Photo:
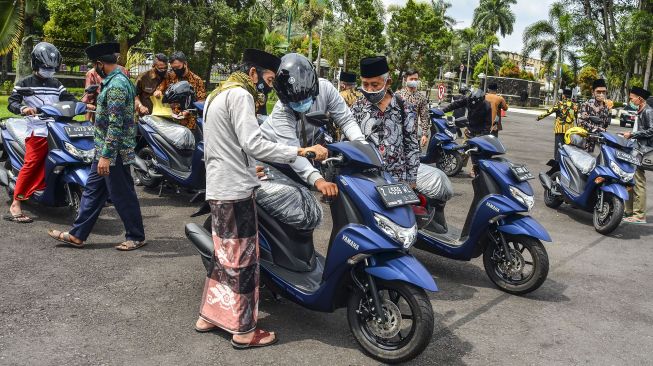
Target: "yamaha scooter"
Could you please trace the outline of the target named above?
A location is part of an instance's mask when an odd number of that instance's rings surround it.
[[[461,128],[466,126],[466,117],[454,121],[453,117],[446,117],[440,109],[432,108],[429,112],[432,124],[431,135],[426,154],[420,157],[420,162],[424,164],[434,164],[448,176],[455,176],[462,170],[464,160],[460,151],[454,148],[458,145],[455,143],[456,135],[456,127]]]
[[[432,306],[425,291],[438,291],[434,280],[419,261],[408,253],[417,236],[417,226],[410,205],[418,201],[417,197],[407,185],[394,182],[390,176],[383,172],[381,160],[376,150],[366,142],[341,142],[327,145],[332,157],[322,162],[336,171],[335,177],[340,193],[331,205],[331,211],[334,222],[326,257],[314,251],[313,230],[298,230],[275,219],[258,206],[258,217],[260,248],[260,271],[263,283],[273,292],[311,310],[329,312],[346,306],[349,325],[353,336],[365,352],[381,362],[396,363],[409,360],[419,355],[428,344],[432,336],[434,322]],[[197,248],[209,273],[213,270],[214,245],[210,233],[196,224],[187,224],[186,235]],[[210,228],[210,216],[204,226]]]
[[[514,164],[507,160],[496,156],[505,154],[505,147],[495,136],[489,135],[472,138],[455,149],[462,148],[470,157],[476,174],[472,181],[474,196],[464,225],[461,231],[442,221],[438,227],[443,228],[445,232],[436,232],[428,230],[429,226],[420,226],[416,247],[451,259],[467,261],[482,255],[485,271],[492,282],[502,290],[508,293],[519,295],[528,293],[540,287],[547,277],[549,266],[548,255],[541,241],[551,241],[549,234],[537,221],[527,214],[534,206],[533,191],[528,181],[534,177],[525,166]],[[444,214],[438,215],[433,219],[444,221]]]
[[[607,132],[589,133],[587,139],[592,139],[600,144],[600,152],[597,158],[580,148],[570,144],[559,146],[560,163],[554,160],[549,161],[548,165],[552,167],[548,172],[539,173],[540,182],[544,188],[544,203],[551,208],[557,208],[565,202],[573,206],[593,213],[593,224],[596,231],[602,234],[609,234],[619,226],[622,220],[624,211],[624,202],[630,198],[626,188],[634,185],[633,179],[636,168],[641,162],[633,152],[634,146],[633,142],[619,135]]]
[[[202,139],[203,120],[198,118],[196,135],[190,129],[165,117],[147,115],[140,118],[138,126],[139,132],[146,143],[141,145],[136,154],[134,168],[137,177],[141,184],[148,188],[159,188],[159,196],[166,184],[189,189],[196,191],[196,195],[192,198],[191,202],[199,201],[203,195],[205,186],[204,143]],[[185,110],[200,116],[205,104],[193,101],[194,95],[188,82],[183,81],[174,84],[165,92],[163,99],[163,103],[180,103]],[[175,88],[176,93],[171,93],[171,88]],[[192,104],[195,109],[188,109]]]
[[[42,205],[54,207],[68,206],[75,216],[78,214],[82,193],[87,181],[95,154],[94,135],[94,127],[89,121],[79,122],[73,120],[74,116],[86,114],[86,107],[85,103],[69,101],[40,106],[36,118],[53,119],[47,122],[49,151],[45,166],[46,188],[33,194],[32,199]],[[18,173],[23,166],[25,153],[25,140],[28,136],[24,118],[12,118],[2,123],[2,138],[7,157],[4,167],[0,168],[0,185],[4,186],[9,197],[13,197]],[[27,87],[17,91],[23,96],[33,96],[35,92]],[[91,86],[84,91],[90,94],[96,90],[98,86]]]

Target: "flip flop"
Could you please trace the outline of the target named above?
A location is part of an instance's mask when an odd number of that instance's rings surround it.
[[[201,333],[209,333],[217,330],[220,329],[219,327],[215,326],[207,328],[200,328],[196,326],[194,328],[196,332]]]
[[[137,249],[142,247],[146,245],[147,243],[145,240],[141,241],[137,241],[129,240],[124,242],[123,242],[115,247],[117,250],[124,251],[129,251]]]
[[[240,350],[252,348],[263,347],[270,346],[278,342],[276,334],[274,339],[268,343],[263,343],[265,344],[260,343],[261,340],[271,335],[271,333],[260,329],[257,329],[251,341],[247,343],[243,343],[237,342],[232,339],[231,343],[234,349],[238,349]]]
[[[10,213],[9,215],[4,215],[3,218],[6,221],[14,222],[16,223],[25,224],[32,223],[33,219],[21,213],[22,214],[17,214],[15,215]]]
[[[71,235],[67,232],[61,232],[57,230],[48,230],[48,235],[52,238],[58,241],[72,246],[76,248],[80,248],[84,247],[84,242],[78,243],[72,241],[71,239]]]

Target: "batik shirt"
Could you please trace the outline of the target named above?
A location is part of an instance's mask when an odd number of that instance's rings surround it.
[[[408,103],[413,105],[417,114],[419,118],[419,124],[422,136],[427,136],[430,130],[431,124],[429,116],[428,100],[425,95],[418,91],[412,92],[407,88],[402,88],[397,94],[401,97]]]
[[[342,91],[339,93],[345,101],[348,107],[351,107],[356,101],[362,97],[362,93],[361,92],[354,88],[353,89],[349,89]]]
[[[196,101],[204,101],[206,98],[206,91],[204,82],[200,77],[189,70],[187,70],[185,74],[180,78],[173,72],[169,72],[164,80],[159,85],[157,89],[163,93],[164,93],[169,86],[180,81],[187,81],[192,87],[195,93]],[[196,117],[192,114],[180,120],[180,124],[181,124],[192,130],[196,128]],[[179,105],[171,105],[174,114],[180,114],[183,112]]]
[[[576,116],[578,112],[578,105],[570,100],[561,100],[555,105],[550,108],[544,113],[538,116],[538,121],[555,112],[555,116],[554,134],[560,134],[565,133],[569,129],[574,126],[576,120]]]
[[[102,81],[100,94],[97,99],[97,105],[94,137],[96,153],[96,161],[101,157],[110,159],[111,165],[115,165],[116,157],[120,154],[123,164],[131,164],[134,160],[134,154],[136,131],[134,120],[134,109],[135,89],[130,80],[122,73],[120,69],[116,68]]]
[[[607,105],[603,102],[599,102],[592,98],[587,101],[582,105],[578,119],[578,125],[588,130],[595,130],[596,128],[607,129],[610,124],[611,120],[610,114]],[[596,116],[600,118],[602,122],[601,124],[597,125],[590,121],[589,116]]]
[[[398,95],[394,95],[385,111],[381,111],[377,105],[371,103],[365,98],[361,98],[354,103],[351,109],[354,116],[367,140],[377,147],[384,163],[384,169],[398,181],[403,181],[409,183],[416,183],[419,160],[419,146],[416,125],[416,115],[413,105],[405,102]]]

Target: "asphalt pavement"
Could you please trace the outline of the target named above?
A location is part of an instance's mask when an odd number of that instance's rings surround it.
[[[312,312],[286,300],[276,301],[264,290],[260,307],[260,327],[278,332],[280,344],[260,350],[233,351],[225,333],[199,334],[192,329],[197,317],[205,272],[198,256],[184,235],[184,223],[202,220],[189,218],[197,206],[187,203],[191,196],[168,191],[162,195],[138,188],[149,245],[134,252],[120,252],[112,248],[123,239],[121,222],[112,206],[105,209],[85,249],[75,249],[57,244],[46,235],[49,228],[67,229],[73,219],[67,209],[47,209],[31,203],[25,208],[37,221],[27,226],[0,221],[0,365],[262,365],[378,365],[360,351],[351,335],[343,309],[331,314]],[[417,365],[651,365],[653,337],[652,267],[653,257],[652,224],[639,226],[623,225],[607,237],[594,232],[591,214],[563,205],[558,211],[544,207],[540,183],[535,179],[536,205],[531,214],[549,230],[554,242],[546,245],[551,265],[548,280],[534,293],[521,297],[506,294],[496,289],[486,276],[480,258],[467,263],[448,260],[416,249],[412,251],[433,275],[441,291],[429,295],[436,315],[433,339],[423,354],[411,363]],[[548,169],[545,164],[553,155],[552,117],[536,123],[532,115],[509,113],[500,136],[508,150],[508,159],[526,164],[534,173]],[[460,175],[453,179],[456,196],[446,205],[450,225],[462,226],[472,195],[470,179]],[[316,234],[317,249],[324,254],[331,225],[328,210],[324,222]],[[653,213],[653,175],[648,173],[649,210]],[[3,213],[9,208],[3,199],[0,209]]]

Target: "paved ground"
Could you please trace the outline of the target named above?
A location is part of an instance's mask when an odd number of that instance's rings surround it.
[[[169,193],[163,197],[138,189],[150,244],[137,252],[121,253],[112,248],[121,239],[122,227],[113,208],[105,209],[87,248],[80,250],[59,246],[46,237],[46,228],[66,228],[72,220],[65,209],[45,209],[31,204],[26,211],[38,216],[38,222],[24,227],[0,221],[0,365],[139,365],[258,364],[365,365],[377,364],[360,352],[349,332],[343,310],[331,314],[313,313],[287,301],[275,302],[264,291],[261,306],[261,326],[279,332],[281,344],[264,350],[239,352],[232,350],[224,334],[196,334],[192,329],[197,313],[205,274],[200,260],[183,235],[183,228],[194,208],[185,203],[189,196]],[[430,296],[437,317],[432,342],[414,365],[571,365],[634,365],[651,364],[653,337],[653,313],[651,265],[653,261],[652,226],[621,226],[612,236],[601,236],[592,229],[590,215],[564,206],[556,212],[543,206],[541,186],[533,180],[537,203],[533,214],[550,232],[555,242],[547,247],[551,263],[549,278],[539,290],[526,297],[511,296],[498,291],[485,276],[480,259],[467,263],[448,260],[415,250],[417,256],[435,277],[441,291]],[[509,114],[502,137],[512,160],[525,163],[535,172],[541,171],[552,154],[552,118],[536,123],[533,116]],[[454,178],[456,195],[447,208],[451,223],[461,225],[472,195],[469,179]],[[331,225],[326,219],[318,238],[324,239]],[[327,243],[317,245],[323,253]],[[653,205],[653,198],[649,192],[649,206]],[[2,202],[0,211],[8,209]]]

